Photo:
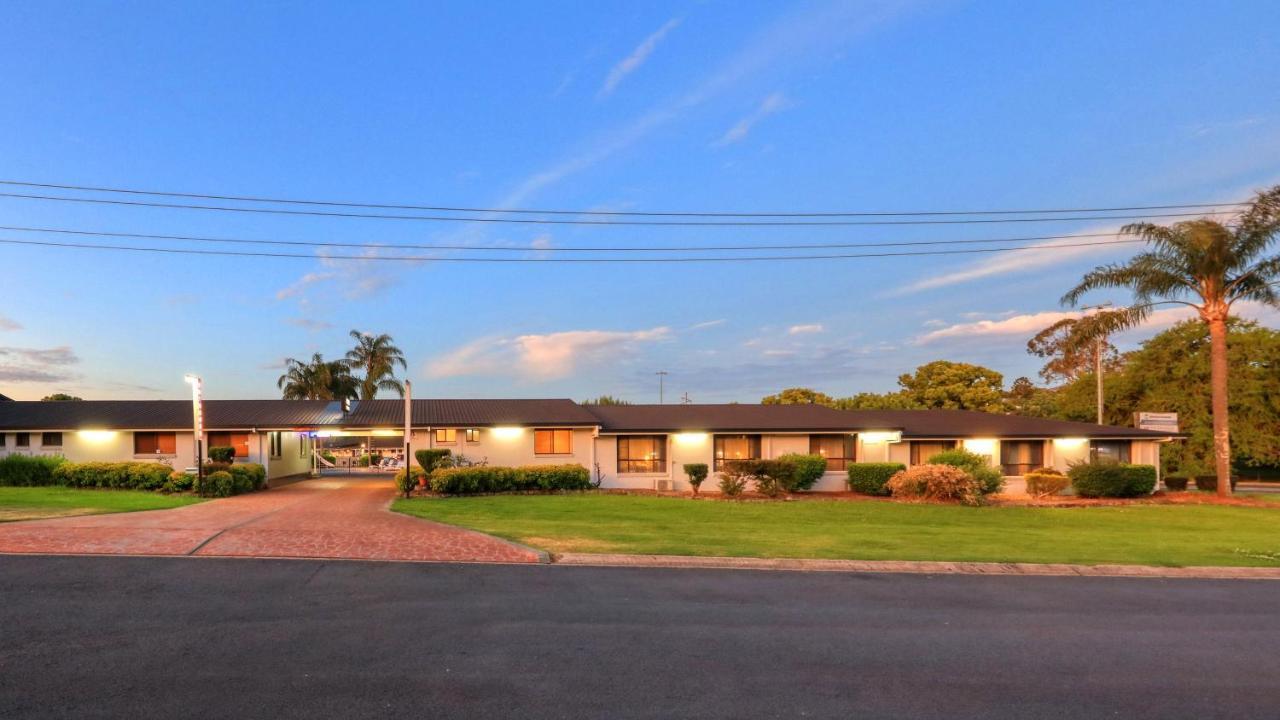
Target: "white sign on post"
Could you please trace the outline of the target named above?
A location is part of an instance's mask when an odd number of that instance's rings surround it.
[[[1178,425],[1178,413],[1169,413],[1137,412],[1135,416],[1135,426],[1140,429],[1174,433],[1179,432]]]

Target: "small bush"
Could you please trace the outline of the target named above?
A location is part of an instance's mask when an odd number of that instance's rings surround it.
[[[516,468],[517,484],[525,488],[549,491],[556,490],[585,490],[590,488],[590,474],[584,466],[573,464],[563,464],[559,465],[530,465]]]
[[[745,491],[748,481],[754,478],[751,472],[752,468],[742,460],[726,460],[719,472],[718,486],[722,494],[727,497],[737,497]]]
[[[212,446],[208,448],[208,455],[209,459],[215,462],[226,463],[234,463],[235,451],[233,447],[225,446]]]
[[[55,479],[57,483],[68,487],[89,488],[160,490],[168,481],[172,469],[164,463],[140,462],[91,462],[77,463],[63,462],[55,471]]]
[[[1181,492],[1187,490],[1190,478],[1184,475],[1166,475],[1163,479],[1166,489],[1170,491]]]
[[[231,474],[234,480],[234,494],[240,494],[258,490],[266,485],[266,471],[262,465],[254,463],[231,465],[227,471]]]
[[[1000,469],[989,464],[987,456],[981,455],[962,448],[956,448],[936,454],[928,459],[928,464],[936,464],[947,465],[961,469],[970,474],[979,484],[980,490],[983,495],[998,493],[1004,487],[1004,480]]]
[[[61,456],[30,456],[14,454],[0,459],[0,486],[45,486],[58,484],[53,471],[65,461]]]
[[[517,467],[488,466],[452,467],[438,468],[430,474],[430,486],[433,492],[454,495],[532,491],[566,491],[585,490],[591,487],[590,473],[584,466],[573,464],[557,465],[533,465]]]
[[[429,474],[436,469],[448,466],[447,462],[452,454],[450,449],[421,449],[414,452],[415,458],[425,473]]]
[[[955,466],[943,464],[923,464],[896,473],[887,484],[892,496],[910,499],[918,499],[937,502],[956,502],[967,505],[978,505],[982,503],[983,495],[981,483],[968,472]]]
[[[1074,464],[1067,471],[1076,493],[1082,497],[1091,498],[1109,497],[1114,498],[1138,497],[1153,492],[1156,484],[1156,470],[1154,466],[1125,464],[1108,461],[1094,461]]]
[[[194,488],[196,493],[204,497],[223,498],[232,496],[235,492],[235,481],[233,475],[227,471],[218,471],[204,477],[202,482],[198,480]]]
[[[170,473],[167,480],[161,488],[161,492],[171,493],[186,492],[191,490],[194,484],[195,476],[181,471],[175,471]]]
[[[811,489],[827,470],[827,463],[826,458],[818,454],[802,454],[794,453],[780,456],[778,460],[790,463],[794,466],[794,475],[791,490],[796,491],[806,491]]]
[[[1216,492],[1218,483],[1216,475],[1202,475],[1194,477],[1194,482],[1196,489],[1201,491]],[[1231,488],[1234,493],[1238,482],[1238,477],[1231,476]]]
[[[232,466],[231,463],[221,462],[206,462],[203,466],[203,471],[206,476],[219,471],[229,471]]]
[[[1025,474],[1026,488],[1027,493],[1033,497],[1042,498],[1056,495],[1070,487],[1071,481],[1064,473],[1053,468],[1046,467],[1029,472]]]
[[[408,498],[414,489],[424,482],[427,478],[427,473],[420,468],[403,468],[396,472],[394,479],[395,485],[398,491]]]
[[[881,496],[888,496],[891,492],[887,486],[888,480],[897,473],[905,470],[906,466],[901,463],[855,463],[848,466],[848,483],[851,490],[863,494]]]
[[[689,463],[683,465],[683,469],[687,476],[692,489],[694,495],[698,494],[701,485],[707,478],[709,471],[707,463]]]

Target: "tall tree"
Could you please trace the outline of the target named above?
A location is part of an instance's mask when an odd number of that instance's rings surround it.
[[[346,354],[347,363],[353,368],[363,372],[363,377],[359,381],[361,399],[374,399],[379,390],[396,391],[402,398],[404,394],[404,384],[394,376],[396,364],[407,371],[407,364],[402,351],[394,343],[392,338],[387,334],[371,335],[353,329],[349,334],[358,344]]]
[[[761,403],[766,405],[777,404],[815,404],[830,407],[836,407],[836,402],[830,395],[808,388],[795,387],[785,389],[778,393],[762,398]]]
[[[1062,298],[1063,304],[1075,306],[1090,291],[1106,288],[1130,289],[1136,303],[1113,315],[1110,326],[1096,329],[1108,333],[1143,323],[1157,304],[1176,304],[1192,307],[1209,330],[1214,452],[1218,494],[1224,497],[1230,494],[1231,455],[1229,425],[1227,320],[1234,304],[1247,300],[1279,308],[1280,256],[1268,254],[1280,230],[1280,185],[1268,191],[1259,193],[1235,220],[1227,223],[1205,218],[1163,226],[1150,223],[1136,223],[1124,226],[1122,233],[1145,240],[1148,248],[1125,263],[1096,267]]]
[[[862,392],[849,397],[838,398],[835,402],[835,408],[843,410],[882,410],[921,409],[923,408],[903,391],[884,393]]]
[[[914,374],[902,374],[898,380],[904,394],[916,406],[924,408],[973,410],[988,412],[1003,412],[1003,376],[998,372],[978,365],[939,360],[918,367]]]
[[[325,361],[320,353],[314,353],[309,363],[292,358],[285,359],[285,373],[280,376],[277,383],[282,392],[283,399],[297,400],[304,399],[342,400],[357,398],[360,383],[351,375],[349,366],[345,360]]]
[[[1074,381],[1084,374],[1094,372],[1100,360],[1104,370],[1114,369],[1119,357],[1118,349],[1093,327],[1096,323],[1105,322],[1107,310],[1098,314],[1060,320],[1036,334],[1027,344],[1027,353],[1047,359],[1039,374],[1047,383],[1056,384]]]

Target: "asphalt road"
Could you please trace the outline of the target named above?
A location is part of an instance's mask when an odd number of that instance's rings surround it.
[[[851,718],[1260,718],[1280,716],[1280,582],[892,575],[182,558],[0,556],[0,717],[267,718],[499,717],[504,718],[828,717]]]

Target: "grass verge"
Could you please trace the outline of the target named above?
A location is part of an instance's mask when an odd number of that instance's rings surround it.
[[[493,496],[462,498],[417,498],[395,501],[394,511],[478,530],[553,552],[578,552],[746,557],[1157,565],[1280,566],[1280,508],[1162,505],[1062,508],[945,506],[872,501],[728,502],[633,496],[584,494],[557,496]]]
[[[56,487],[0,487],[0,522],[92,514],[126,512],[143,510],[166,509],[201,502],[201,498],[185,495],[167,495],[146,491],[77,489]]]

